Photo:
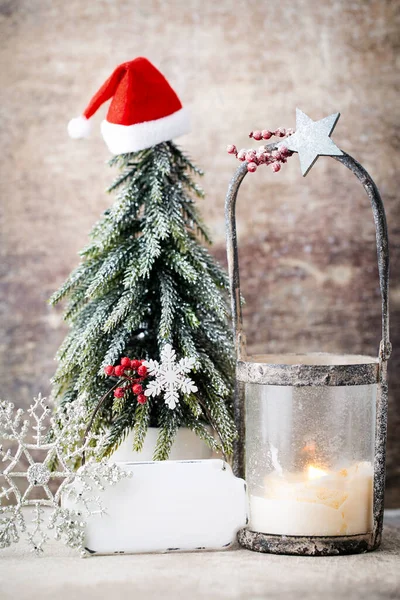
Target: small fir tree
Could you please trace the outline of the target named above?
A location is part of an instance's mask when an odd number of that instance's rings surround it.
[[[162,348],[171,343],[178,357],[190,357],[196,359],[196,367],[191,376],[199,391],[186,395],[181,394],[178,405],[171,411],[162,398],[150,398],[142,405],[131,391],[122,398],[113,398],[111,392],[97,411],[95,426],[109,428],[107,453],[112,453],[132,428],[134,433],[133,450],[141,451],[148,426],[158,426],[160,431],[154,454],[155,461],[168,458],[177,429],[182,426],[189,427],[212,447],[231,454],[235,431],[230,409],[234,371],[233,346],[227,312],[227,277],[201,242],[211,242],[191,196],[203,197],[203,193],[191,176],[202,173],[173,142],[164,142],[142,151],[115,156],[109,164],[120,166],[121,172],[108,191],[117,192],[116,201],[92,230],[90,244],[80,253],[82,261],[51,299],[53,305],[66,298],[68,302],[64,317],[70,326],[70,331],[57,354],[59,365],[54,378],[54,393],[59,403],[73,402],[83,394],[87,399],[89,413],[94,411],[100,398],[115,385],[116,380],[105,376],[105,365],[114,365],[124,356],[159,360]],[[206,423],[212,425],[218,435],[219,443],[208,431]]]

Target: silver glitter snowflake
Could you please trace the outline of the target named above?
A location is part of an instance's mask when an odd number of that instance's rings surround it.
[[[43,546],[48,539],[47,530],[53,530],[56,539],[62,540],[66,545],[84,552],[85,518],[104,513],[105,509],[97,492],[104,489],[105,484],[113,485],[130,474],[113,464],[96,460],[105,441],[105,435],[90,433],[82,443],[88,413],[83,398],[60,409],[52,416],[52,411],[45,399],[39,395],[27,411],[28,419],[24,419],[24,410],[15,410],[12,403],[0,401],[0,438],[13,447],[6,450],[0,445],[0,457],[6,465],[0,473],[0,548],[5,548],[20,540],[20,534],[24,533],[32,551],[40,554],[43,550]],[[68,498],[84,507],[84,513],[62,507],[61,497]],[[35,488],[43,488],[45,499],[32,498]],[[27,520],[26,507],[33,507],[31,522]],[[52,479],[61,481],[57,489],[53,491]],[[88,460],[76,471],[76,465],[84,457]],[[23,478],[27,486],[24,492],[18,484]],[[38,462],[37,454],[44,455],[44,459]],[[44,507],[51,507],[48,518]]]
[[[186,395],[197,391],[197,387],[191,379],[185,376],[195,367],[195,359],[191,358],[183,358],[176,362],[176,353],[170,344],[166,344],[161,352],[161,361],[150,360],[143,363],[148,369],[150,375],[156,378],[148,384],[144,394],[147,396],[159,396],[163,391],[165,403],[173,410],[179,401],[179,391]]]

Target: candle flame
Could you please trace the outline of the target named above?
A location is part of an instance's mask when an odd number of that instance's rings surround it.
[[[326,471],[320,468],[316,467],[312,465],[309,465],[307,469],[308,479],[313,480],[327,475]]]

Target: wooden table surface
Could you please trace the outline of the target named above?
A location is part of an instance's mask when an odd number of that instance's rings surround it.
[[[100,556],[82,559],[73,551],[53,541],[49,542],[46,554],[40,557],[30,554],[22,543],[0,552],[0,600],[48,600],[102,599],[163,600],[175,599],[184,600],[212,599],[331,600],[337,599],[356,600],[379,600],[400,598],[400,511],[389,511],[386,516],[383,543],[381,549],[370,554],[333,557],[311,557],[279,556],[253,553],[237,547],[226,551],[113,556]]]

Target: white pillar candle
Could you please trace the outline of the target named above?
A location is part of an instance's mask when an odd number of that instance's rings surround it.
[[[304,472],[284,475],[276,471],[265,478],[265,496],[250,495],[250,530],[270,534],[302,536],[333,536],[361,534],[372,530],[373,522],[373,468],[371,462],[360,462],[346,469],[330,472],[311,466]]]

